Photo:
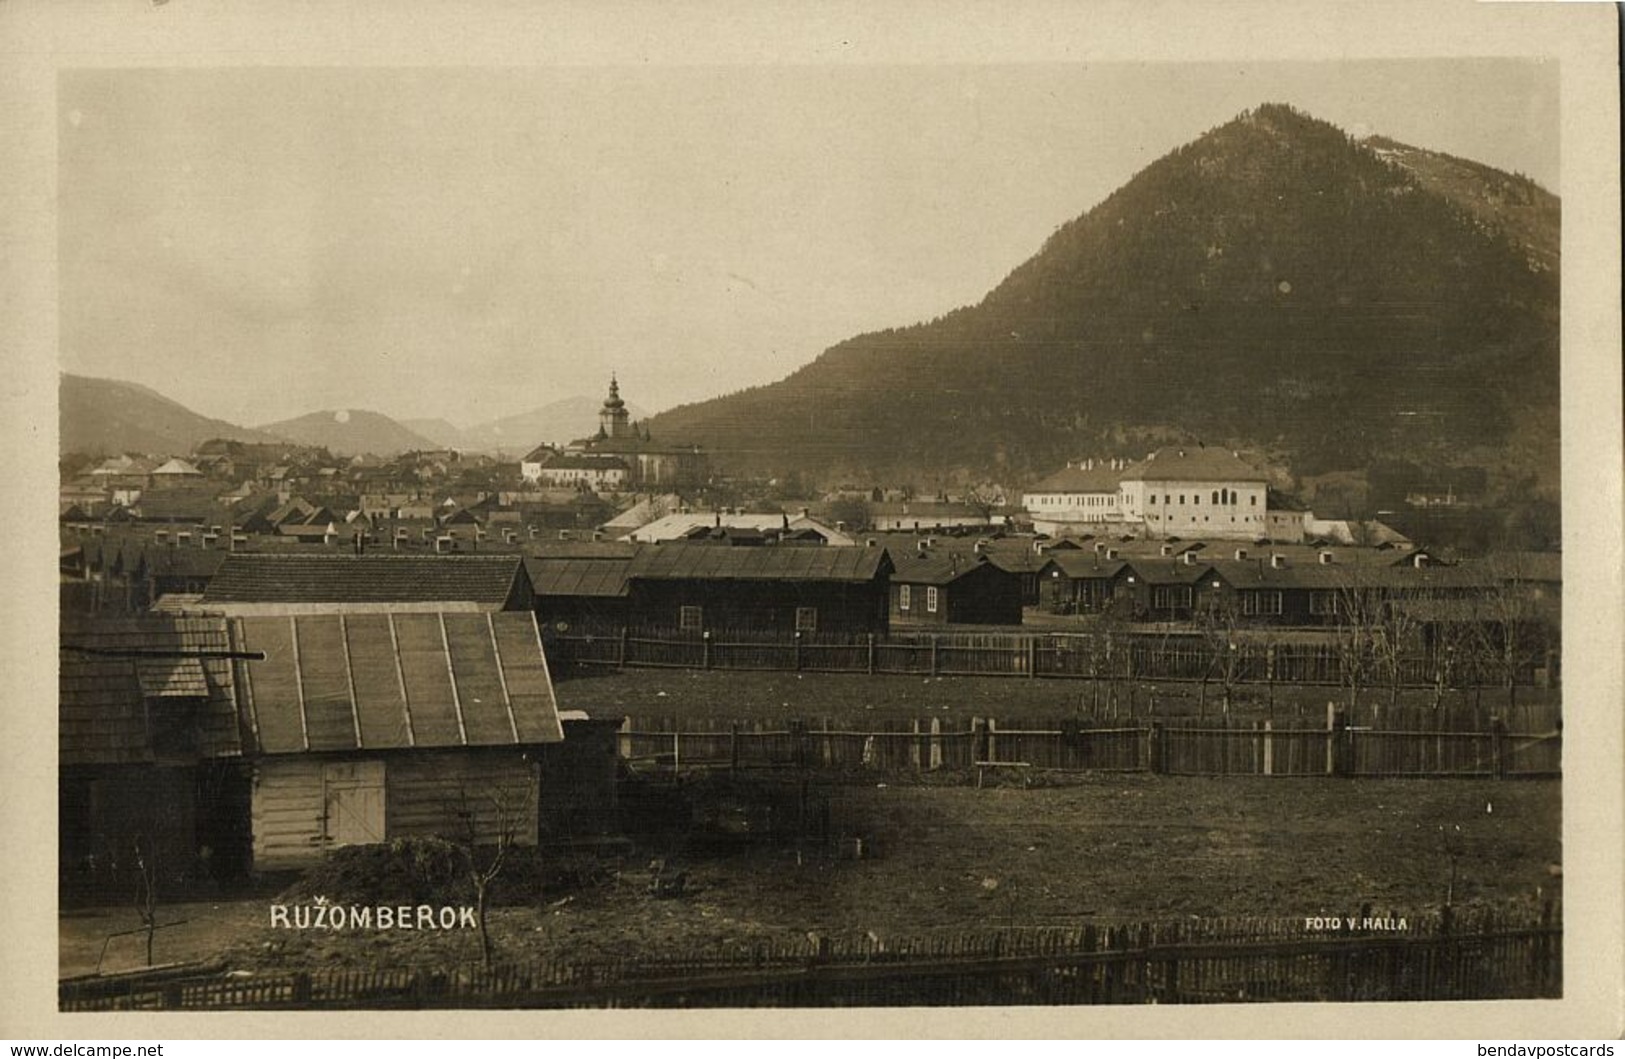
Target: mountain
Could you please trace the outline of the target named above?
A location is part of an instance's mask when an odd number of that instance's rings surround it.
[[[332,454],[345,456],[365,454],[388,456],[410,451],[433,450],[441,446],[384,415],[366,410],[345,409],[321,411],[263,426],[258,429],[299,444],[327,448]]]
[[[470,450],[500,452],[509,455],[523,455],[544,442],[560,444],[592,435],[598,428],[603,398],[577,395],[561,399],[532,410],[490,421],[464,429],[462,434]],[[627,407],[632,420],[638,421],[646,417],[646,413],[629,403]]]
[[[215,437],[259,443],[279,441],[275,437],[221,420],[204,417],[149,388],[129,382],[62,373],[59,381],[60,452],[108,455],[123,452],[174,454],[190,452],[198,443]]]
[[[408,430],[432,441],[437,447],[450,449],[465,450],[472,448],[462,430],[443,418],[420,419],[400,419],[400,424]]]
[[[1287,106],[1265,104],[1154,161],[1099,204],[1063,226],[980,302],[928,322],[849,338],[777,383],[670,410],[649,424],[654,436],[702,443],[724,469],[761,473],[802,472],[868,484],[917,478],[1022,480],[1084,455],[1139,457],[1162,440],[1190,439],[1271,452],[1300,475],[1359,468],[1396,455],[1425,464],[1483,463],[1500,483],[1524,479],[1554,489],[1557,475],[1558,314],[1557,199],[1523,178],[1380,138],[1361,141]]]

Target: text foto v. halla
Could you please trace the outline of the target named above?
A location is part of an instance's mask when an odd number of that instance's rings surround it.
[[[471,906],[439,906],[423,905],[375,906],[341,905],[319,900],[311,904],[286,905],[274,904],[270,906],[270,927],[278,929],[343,931],[348,930],[444,930],[477,928],[478,923],[477,910]]]

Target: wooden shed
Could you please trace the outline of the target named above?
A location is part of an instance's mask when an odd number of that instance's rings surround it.
[[[436,835],[461,841],[492,843],[506,830],[521,844],[535,844],[539,833],[540,749],[564,738],[533,612],[420,612],[250,615],[231,619],[232,649],[264,658],[237,662],[247,753],[253,758],[252,809],[254,866],[260,871],[304,867],[337,846],[383,842],[399,837]]]
[[[114,889],[126,896],[138,845],[164,887],[238,875],[248,867],[247,786],[239,766],[242,750],[225,620],[158,615],[97,616],[63,613],[60,629],[58,721],[59,879],[64,891]]]

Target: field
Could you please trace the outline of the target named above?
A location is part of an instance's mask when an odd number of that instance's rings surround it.
[[[1228,915],[1294,918],[1359,910],[1412,914],[1441,905],[1449,891],[1457,904],[1535,900],[1560,888],[1560,783],[1553,781],[1226,780],[1130,775],[1087,777],[1060,787],[951,787],[884,783],[820,788],[837,836],[862,836],[868,859],[836,860],[821,847],[799,858],[793,844],[758,843],[731,849],[668,840],[598,864],[590,880],[494,911],[491,919],[501,960],[560,959],[726,948],[817,932],[898,937],[981,928]],[[240,969],[447,965],[478,959],[474,931],[330,933],[269,928],[270,894],[161,908],[159,922],[185,921],[158,933],[157,962],[221,956]],[[93,971],[106,934],[136,925],[133,909],[100,909],[67,914],[61,919],[61,973]],[[650,858],[659,855],[687,873],[682,895],[661,899],[649,894]],[[106,970],[140,965],[140,942],[125,936],[109,944]]]

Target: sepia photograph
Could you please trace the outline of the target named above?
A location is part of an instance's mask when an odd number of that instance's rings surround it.
[[[28,621],[55,625],[54,711],[34,697],[55,821],[33,839],[55,946],[36,953],[61,1015],[255,1013],[1040,1008],[1311,1006],[1351,1014],[1383,1002],[1556,1001],[1578,997],[1564,939],[1609,924],[1572,885],[1575,830],[1618,809],[1575,785],[1576,730],[1619,724],[1618,644],[1600,661],[1564,594],[1618,591],[1617,509],[1601,554],[1577,496],[1619,470],[1616,422],[1592,465],[1577,459],[1576,364],[1609,351],[1574,328],[1567,195],[1580,186],[1563,133],[1576,98],[1556,52],[1191,55],[1140,48],[1085,60],[1057,52],[904,57],[473,62],[61,59],[50,73],[54,246],[49,418],[60,579]]]

